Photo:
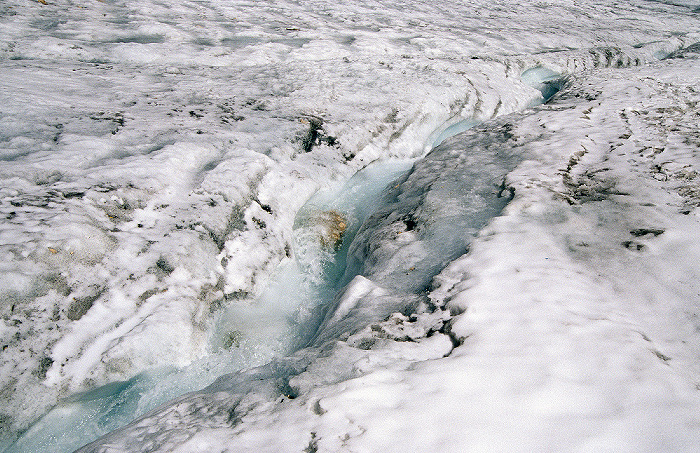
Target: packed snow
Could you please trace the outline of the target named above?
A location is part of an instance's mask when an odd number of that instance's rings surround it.
[[[0,452],[243,451],[353,452],[371,451],[697,451],[700,441],[700,94],[700,3],[692,1],[411,1],[355,0],[348,2],[95,0],[3,1],[0,12]]]

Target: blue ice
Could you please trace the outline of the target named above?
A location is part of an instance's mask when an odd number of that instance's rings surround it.
[[[323,324],[344,286],[358,274],[374,278],[392,294],[382,307],[370,307],[364,312],[368,318],[348,317],[340,327],[347,333],[372,320],[402,309],[401,305],[423,290],[433,277],[451,260],[465,252],[472,237],[488,220],[499,213],[508,200],[498,190],[503,177],[519,160],[501,149],[509,135],[503,125],[460,136],[467,129],[477,124],[472,120],[459,120],[435,133],[435,143],[443,143],[419,161],[392,161],[376,163],[357,173],[345,183],[319,192],[299,211],[294,227],[295,239],[293,258],[282,263],[267,288],[254,303],[235,301],[225,308],[212,329],[212,354],[184,369],[172,368],[146,371],[127,381],[109,384],[63,401],[26,432],[6,453],[33,451],[69,452],[125,425],[156,407],[181,395],[204,388],[221,376],[236,376],[232,372],[262,365],[316,341],[325,340],[339,331]],[[412,273],[392,265],[382,251],[385,245],[380,232],[390,226],[397,221],[417,235],[417,248],[406,255],[412,262]],[[316,213],[330,210],[340,213],[348,224],[342,242],[336,251],[322,247],[308,222]]]
[[[542,97],[539,101],[534,102],[532,106],[539,104],[548,102],[557,92],[561,90],[564,84],[564,79],[562,75],[550,69],[539,66],[524,71],[521,76],[521,80],[526,84],[540,91]]]

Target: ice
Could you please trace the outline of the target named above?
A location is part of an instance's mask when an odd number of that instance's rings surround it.
[[[447,124],[437,130],[430,137],[426,146],[427,151],[431,150],[442,143],[446,139],[469,129],[480,122],[473,119],[454,119],[447,122]]]
[[[267,355],[267,359],[287,353],[306,345],[320,321],[319,317],[325,306],[345,284],[343,277],[346,273],[347,255],[351,243],[366,218],[375,208],[375,204],[388,183],[406,172],[411,163],[410,159],[388,162],[374,164],[358,172],[346,182],[320,191],[300,208],[294,222],[294,241],[289,253],[294,258],[284,261],[271,278],[271,283],[258,298],[255,307],[251,308],[248,303],[234,304],[225,309],[217,324],[219,333],[225,337],[227,331],[256,336],[250,343],[257,349],[269,342],[282,341],[286,346],[274,349],[276,354]],[[324,239],[328,233],[326,229],[329,221],[342,222],[343,228],[335,244]],[[332,214],[337,217],[327,217],[328,212]]]
[[[0,5],[0,387],[0,450],[22,435],[10,451],[69,450],[122,425],[130,425],[105,439],[116,450],[218,451],[227,448],[258,450],[512,450],[514,445],[533,450],[597,450],[613,444],[629,451],[691,451],[697,440],[696,260],[697,4],[690,2],[403,2],[231,2],[185,1],[167,6],[153,0],[87,3],[63,0],[48,3],[7,0]]]
[[[506,178],[516,195],[501,214],[478,232],[468,254],[455,258],[436,277],[427,295],[431,305],[407,315],[378,316],[368,327],[338,342],[347,330],[340,329],[317,353],[314,348],[301,351],[273,369],[264,366],[255,377],[265,383],[255,390],[245,385],[247,374],[229,376],[218,385],[185,400],[217,411],[218,404],[197,402],[208,392],[225,390],[236,396],[235,427],[207,426],[185,436],[185,429],[202,421],[192,410],[166,438],[182,433],[176,451],[202,451],[231,448],[272,450],[313,447],[320,451],[393,449],[494,451],[557,449],[568,451],[614,448],[626,451],[692,451],[699,439],[695,318],[697,285],[692,261],[678,260],[678,246],[694,255],[697,217],[683,212],[690,195],[675,184],[687,184],[693,151],[673,138],[677,133],[663,123],[671,119],[690,138],[697,94],[691,88],[697,81],[696,61],[675,61],[640,69],[577,78],[545,108],[491,122],[449,141],[415,165],[439,162],[439,151],[471,138],[504,136],[503,123],[509,124],[507,141],[485,140],[526,157]],[[363,302],[374,303],[393,294],[379,288],[393,279],[356,277],[347,288],[326,326],[345,318]],[[103,441],[133,449],[152,439],[148,433],[168,411],[164,409]],[[649,162],[657,159],[680,162],[660,179]],[[660,153],[647,152],[658,139],[674,144]],[[287,376],[290,391],[273,391],[280,377]],[[676,83],[677,89],[654,93],[661,81]],[[673,116],[658,116],[656,108],[672,108]],[[274,403],[257,407],[255,401],[271,401],[269,392],[278,396]],[[378,243],[394,247],[397,242],[384,239]],[[100,442],[83,451],[99,449]],[[611,151],[608,142],[620,144]]]
[[[450,262],[467,251],[472,237],[493,217],[499,214],[513,194],[503,185],[506,174],[514,168],[522,157],[508,152],[511,124],[505,121],[459,135],[446,141],[417,162],[407,174],[390,185],[378,200],[374,211],[364,222],[349,248],[344,282],[350,282],[337,304],[332,304],[315,341],[327,341],[333,338],[345,338],[376,319],[383,319],[395,312],[408,313],[415,311],[421,295],[429,288],[432,278]],[[370,279],[357,278],[358,274]]]
[[[535,67],[524,71],[521,78],[524,83],[536,89],[541,92],[541,101],[539,102],[545,103],[553,97],[564,85],[564,81],[561,74],[544,67]]]
[[[307,344],[318,326],[322,305],[335,295],[342,283],[348,246],[362,223],[374,208],[373,204],[388,183],[406,172],[413,161],[401,160],[388,163],[378,163],[358,172],[346,182],[319,192],[300,209],[294,226],[295,240],[290,253],[294,258],[283,261],[271,277],[271,283],[256,299],[254,305],[245,300],[231,303],[221,311],[211,329],[209,343],[212,354],[183,368],[149,370],[127,381],[109,384],[71,397],[61,403],[28,431],[7,451],[40,451],[52,448],[56,451],[72,451],[91,440],[120,427],[169,400],[187,392],[201,389],[226,372],[263,365],[275,357],[284,356]],[[316,212],[340,211],[348,223],[341,248],[334,250],[321,244],[319,231],[311,221]],[[170,321],[167,329],[174,327]],[[105,315],[94,313],[98,318]]]

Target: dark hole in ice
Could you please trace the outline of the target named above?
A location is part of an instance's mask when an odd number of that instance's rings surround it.
[[[416,223],[415,220],[409,218],[404,220],[404,223],[406,227],[406,231],[411,231],[416,227]]]

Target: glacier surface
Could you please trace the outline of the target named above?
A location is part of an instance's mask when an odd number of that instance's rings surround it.
[[[365,0],[330,2],[105,0],[98,2],[5,0],[0,13],[0,451],[181,451],[695,451],[700,441],[700,309],[698,207],[700,203],[700,4],[692,1],[502,1],[441,2]]]

